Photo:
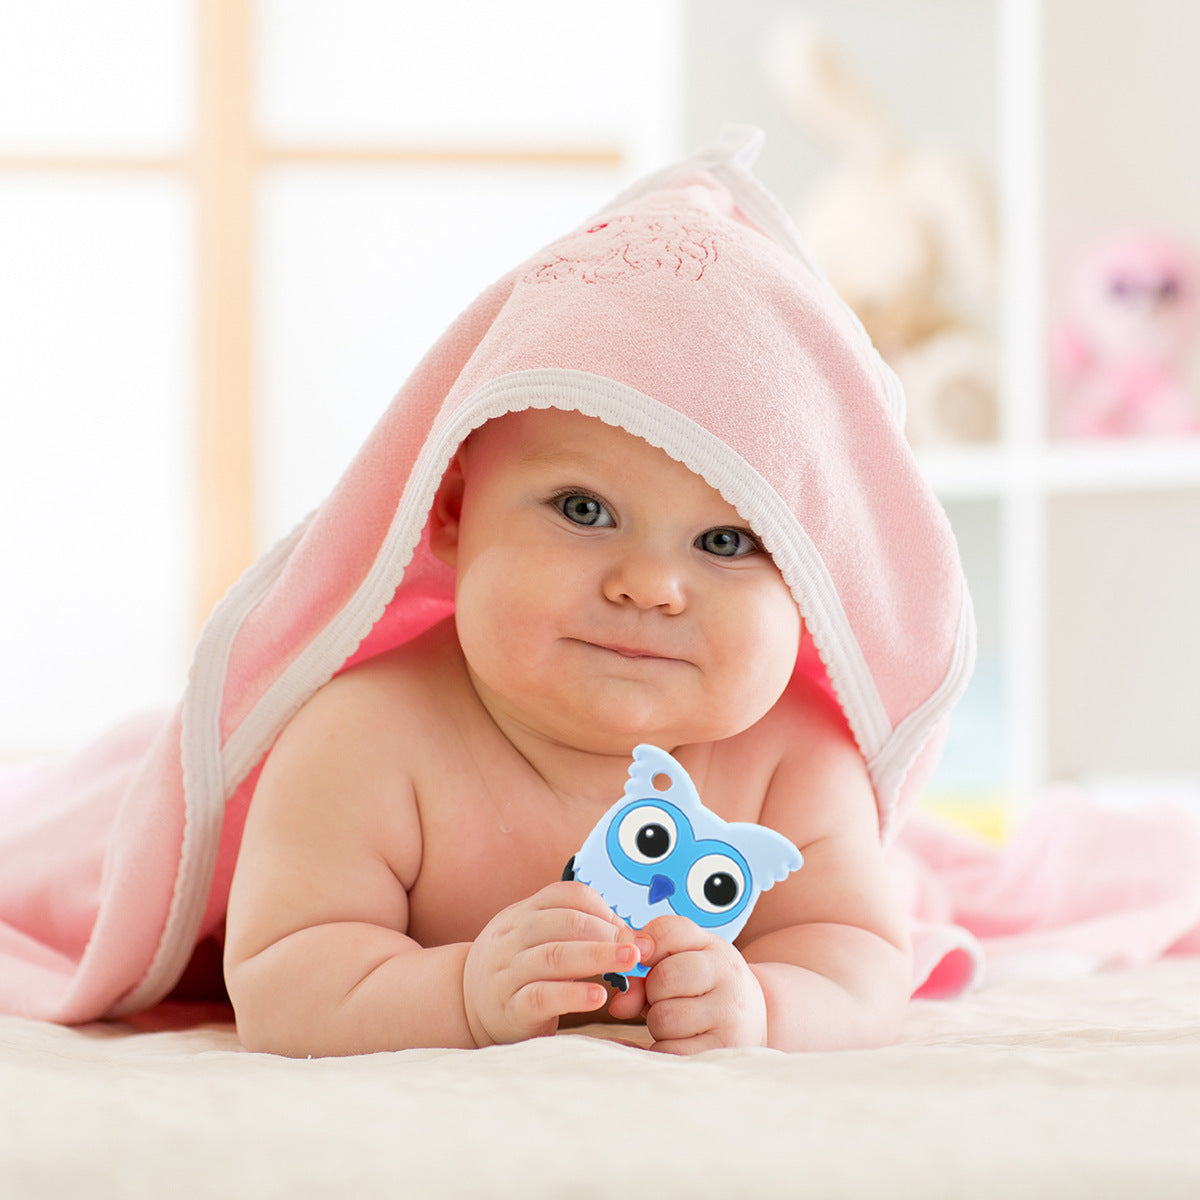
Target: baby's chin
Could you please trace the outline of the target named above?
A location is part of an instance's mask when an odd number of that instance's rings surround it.
[[[494,717],[502,715],[501,727],[520,728],[544,741],[575,751],[596,756],[629,758],[638,744],[650,744],[671,751],[680,746],[718,742],[740,734],[760,720],[772,705],[763,706],[764,697],[715,697],[700,690],[684,689],[684,696],[673,696],[670,689],[637,681],[592,679],[574,689],[563,688],[561,679],[539,690],[533,698],[526,687],[494,689],[478,679],[477,690]]]
[[[719,742],[744,731],[753,721],[742,723],[679,719],[632,721],[614,714],[612,719],[596,721],[584,729],[577,723],[558,721],[543,723],[541,733],[559,744],[580,752],[598,756],[631,758],[635,747],[641,744],[650,744],[669,751],[681,746]]]

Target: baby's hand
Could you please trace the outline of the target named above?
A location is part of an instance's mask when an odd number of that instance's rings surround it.
[[[631,929],[618,919],[594,890],[579,882],[557,882],[497,914],[479,934],[468,953],[463,974],[463,997],[469,1029],[478,1047],[555,1033],[559,1018],[567,1013],[595,1011],[604,1005],[608,993],[600,983],[585,981],[606,972],[626,972],[639,960]]]
[[[644,1012],[655,1050],[684,1055],[716,1048],[766,1045],[767,1032],[766,1007],[761,985],[736,947],[681,916],[671,915],[653,919],[639,935],[653,940],[653,948],[643,958],[650,971],[645,980],[630,979],[630,992],[614,997],[609,1009],[613,1016],[625,1018]]]

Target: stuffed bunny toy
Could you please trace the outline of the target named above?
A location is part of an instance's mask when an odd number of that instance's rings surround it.
[[[886,109],[858,82],[823,31],[803,18],[790,18],[775,29],[766,46],[765,69],[775,93],[792,120],[836,154],[836,164],[813,188],[796,219],[809,250],[903,382],[909,406],[905,429],[913,445],[989,440],[996,432],[996,368],[993,336],[996,270],[995,217],[991,191],[977,171],[961,157],[937,149],[911,146],[891,121]]]

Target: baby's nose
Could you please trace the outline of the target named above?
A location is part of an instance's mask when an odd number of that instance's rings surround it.
[[[611,566],[604,583],[604,592],[608,599],[618,603],[631,603],[638,608],[648,610],[658,609],[668,613],[678,613],[685,607],[686,597],[682,567],[670,557],[647,548],[626,552]]]

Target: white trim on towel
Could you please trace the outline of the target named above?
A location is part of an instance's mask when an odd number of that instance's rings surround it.
[[[289,665],[229,738],[224,751],[226,788],[230,791],[261,758],[288,717],[348,659],[385,610],[418,543],[439,484],[459,444],[474,428],[507,412],[529,407],[577,410],[623,428],[654,444],[701,476],[749,521],[770,551],[801,608],[863,753],[868,759],[878,753],[892,732],[890,722],[832,581],[815,547],[773,489],[738,455],[701,426],[645,394],[601,376],[567,369],[535,369],[506,375],[479,387],[425,443],[373,567],[350,601]]]
[[[183,703],[180,746],[184,803],[184,828],[175,888],[157,950],[143,978],[112,1009],[110,1015],[121,1016],[143,1010],[162,1000],[176,984],[190,960],[206,906],[220,844],[226,800],[232,789],[226,787],[220,743],[220,716],[229,656],[237,634],[247,614],[252,611],[280,575],[307,526],[308,517],[242,576],[214,611],[201,633],[192,661]]]
[[[601,376],[566,369],[540,369],[513,373],[486,384],[463,406],[488,413],[484,420],[517,407],[554,407],[576,410],[622,428],[661,449],[704,479],[750,523],[769,551],[796,600],[865,758],[876,755],[892,733],[890,721],[829,572],[814,544],[779,496],[748,462],[710,432],[686,416],[635,389]]]
[[[516,407],[557,407],[585,412],[652,442],[706,480],[754,526],[794,594],[864,758],[871,764],[885,824],[904,775],[936,722],[962,690],[961,669],[969,670],[974,635],[961,629],[954,664],[939,690],[894,731],[829,574],[814,544],[774,491],[748,463],[697,423],[631,388],[583,372],[547,369],[515,373],[488,383],[472,395],[428,438],[372,567],[350,600],[289,665],[220,747],[220,716],[228,659],[241,622],[272,586],[307,526],[307,520],[245,574],[218,607],[199,641],[184,702],[182,744],[185,814],[183,846],[170,913],[147,975],[113,1009],[116,1016],[155,1002],[170,990],[186,965],[205,909],[219,845],[225,803],[298,708],[343,665],[385,611],[418,544],[437,487],[458,444],[473,428]],[[823,275],[808,254],[790,217],[748,171],[762,141],[760,132],[730,126],[717,145],[635,184],[602,211],[608,211],[691,170],[707,170],[726,186],[747,218],[824,282]],[[893,371],[874,353],[891,416],[903,425],[904,397]],[[860,322],[830,287],[830,297],[860,329]]]
[[[868,760],[868,770],[880,801],[881,840],[887,845],[896,831],[896,808],[905,778],[937,724],[949,713],[966,688],[973,671],[976,654],[976,625],[970,596],[964,581],[958,626],[950,664],[942,682],[934,692],[897,725],[888,741],[874,758]]]
[[[370,570],[350,600],[289,664],[220,747],[220,711],[229,655],[243,620],[277,580],[307,521],[249,571],[218,607],[199,641],[185,698],[182,743],[186,829],[174,894],[158,949],[145,976],[112,1011],[117,1016],[150,1005],[167,994],[186,966],[205,910],[219,846],[225,801],[262,757],[295,711],[339,670],[384,613],[416,549],[437,488],[458,445],[476,427],[507,412],[532,407],[580,411],[620,427],[664,450],[712,485],[754,527],[793,592],[865,759],[870,760],[884,749],[893,733],[887,714],[832,581],[815,546],[774,491],[748,463],[702,426],[649,396],[606,378],[575,370],[539,369],[505,375],[480,387],[428,438]]]

